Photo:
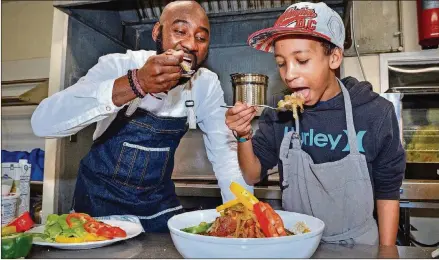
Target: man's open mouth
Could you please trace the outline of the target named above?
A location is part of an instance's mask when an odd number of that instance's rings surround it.
[[[191,77],[193,73],[194,75],[195,70],[193,70],[194,65],[192,61],[193,61],[186,53],[184,57],[183,56],[183,61],[180,65],[182,69],[182,77]]]

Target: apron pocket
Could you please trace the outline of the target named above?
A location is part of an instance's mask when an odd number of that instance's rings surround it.
[[[162,182],[168,162],[170,150],[170,147],[157,148],[151,147],[146,147],[135,144],[124,142],[117,163],[113,176],[113,180],[123,185],[139,189],[152,189],[157,187]]]

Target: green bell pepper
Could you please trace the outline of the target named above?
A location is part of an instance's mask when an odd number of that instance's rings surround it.
[[[186,228],[180,230],[189,233],[198,234],[207,232],[207,230],[211,227],[213,223],[211,223],[201,222],[199,225]]]
[[[26,257],[30,250],[32,246],[33,236],[32,234],[24,233],[18,233],[20,234],[15,234],[3,237],[1,243],[1,259],[9,259],[22,258]]]

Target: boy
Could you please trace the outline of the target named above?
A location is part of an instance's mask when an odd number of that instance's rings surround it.
[[[342,63],[345,32],[342,20],[336,12],[323,3],[298,3],[290,6],[279,18],[274,26],[254,33],[249,37],[248,44],[259,50],[274,53],[281,77],[289,90],[303,95],[305,108],[295,121],[291,112],[279,112],[269,109],[265,110],[259,121],[259,129],[253,137],[250,123],[255,114],[255,108],[239,102],[226,112],[226,123],[238,139],[238,159],[244,178],[250,186],[266,177],[267,171],[278,164],[280,171],[283,209],[315,216],[326,222],[322,240],[328,243],[351,243],[395,245],[399,219],[399,191],[405,169],[405,153],[401,144],[397,120],[392,103],[374,93],[369,82],[360,82],[351,76],[340,81],[334,73]],[[375,208],[377,212],[379,229],[373,215]]]

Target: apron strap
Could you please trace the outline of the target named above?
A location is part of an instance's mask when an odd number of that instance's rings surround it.
[[[352,105],[349,93],[342,82],[337,78],[338,81],[342,91],[345,105],[346,123],[347,124],[348,140],[350,151],[353,154],[359,154],[359,151],[356,138],[356,133],[353,119],[352,106]]]
[[[196,117],[195,108],[195,103],[192,91],[193,83],[200,75],[201,73],[201,69],[198,69],[197,71],[184,86],[185,94],[185,104],[187,111],[187,121],[189,125],[189,129],[196,129],[197,127]]]
[[[283,139],[281,143],[280,150],[280,154],[279,156],[282,161],[283,161],[287,160],[292,136],[294,132],[292,131],[290,131],[285,134]]]

